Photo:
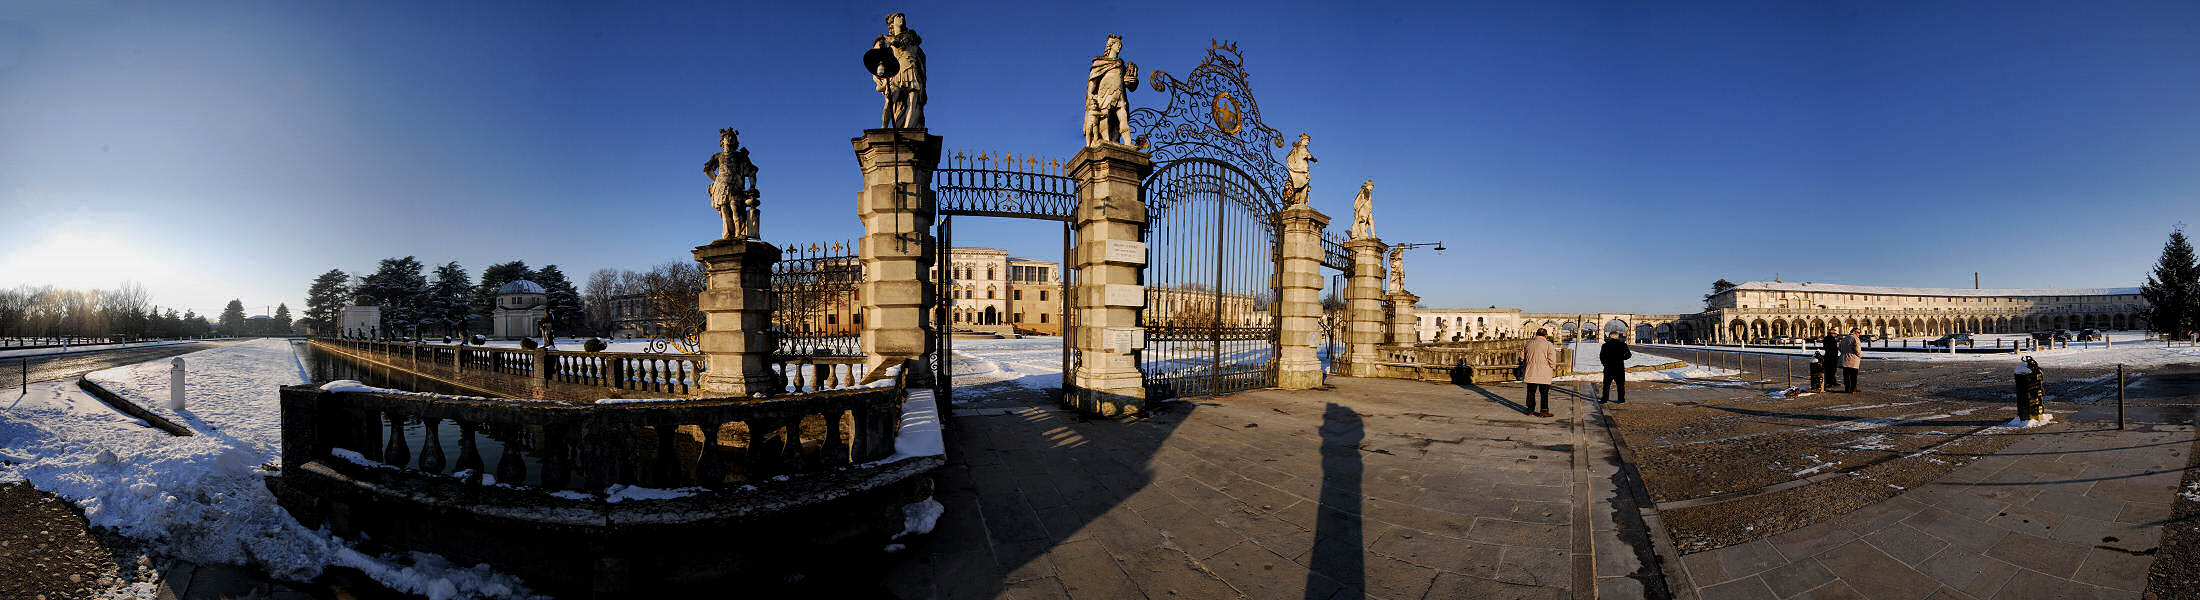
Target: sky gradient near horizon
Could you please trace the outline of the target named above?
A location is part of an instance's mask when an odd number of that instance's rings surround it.
[[[548,3],[34,2],[0,4],[0,286],[111,287],[126,280],[147,285],[156,303],[212,314],[237,297],[256,313],[281,301],[299,311],[309,280],[332,267],[363,274],[393,255],[480,269],[510,259],[558,266],[578,282],[598,268],[639,269],[679,259],[718,234],[699,164],[716,149],[716,129],[737,127],[759,166],[765,239],[782,244],[854,239],[858,175],[848,139],[877,124],[879,101],[858,61],[888,12],[906,11],[929,56],[929,126],[952,149],[1066,158],[1078,150],[1084,68],[1109,32],[1125,36],[1124,56],[1148,70],[1190,71],[1214,38],[1238,42],[1265,122],[1289,135],[1314,136],[1313,205],[1346,226],[1357,181],[1376,180],[1376,230],[1386,241],[1445,241],[1450,251],[1409,256],[1410,285],[1428,307],[1506,306],[1535,311],[1692,312],[1714,278],[1967,288],[1975,270],[1988,288],[2138,286],[2171,228],[2200,214],[2200,3],[1429,3],[775,3],[618,6]],[[958,220],[955,241],[1058,261],[1059,227],[1042,221]],[[1135,107],[1166,101],[1149,89],[1131,94]]]

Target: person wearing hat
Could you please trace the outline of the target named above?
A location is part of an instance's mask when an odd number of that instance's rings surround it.
[[[1600,349],[1600,359],[1603,369],[1603,389],[1599,400],[1621,403],[1625,402],[1626,361],[1632,357],[1631,351],[1620,333],[1612,333]],[[1613,400],[1615,389],[1617,393],[1617,400]]]
[[[1548,338],[1549,330],[1539,328],[1534,336],[1526,342],[1523,353],[1523,368],[1522,379],[1528,389],[1524,407],[1534,416],[1548,418],[1554,416],[1549,411],[1549,394],[1557,363],[1557,352],[1553,342]],[[1536,402],[1540,394],[1540,405]]]

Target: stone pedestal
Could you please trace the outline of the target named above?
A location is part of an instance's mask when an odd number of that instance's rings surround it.
[[[1417,318],[1414,306],[1419,300],[1418,296],[1403,290],[1390,293],[1388,298],[1392,306],[1392,318],[1389,329],[1388,345],[1411,346],[1420,344]]]
[[[1089,415],[1120,416],[1144,412],[1146,397],[1143,376],[1136,357],[1145,339],[1137,317],[1146,297],[1140,278],[1147,259],[1141,236],[1148,216],[1140,194],[1142,181],[1154,168],[1149,156],[1129,146],[1101,141],[1082,150],[1071,160],[1070,176],[1081,182],[1074,220],[1078,242],[1070,261],[1076,270],[1075,319],[1068,342],[1079,359],[1063,402],[1070,408]]]
[[[1345,292],[1347,328],[1346,337],[1345,374],[1354,377],[1373,377],[1377,370],[1378,348],[1385,340],[1388,326],[1384,319],[1382,281],[1384,274],[1382,255],[1388,246],[1376,238],[1347,240],[1344,245],[1353,258]]]
[[[1324,281],[1320,266],[1324,253],[1320,234],[1331,219],[1308,206],[1282,210],[1276,215],[1282,229],[1280,275],[1277,314],[1279,332],[1278,365],[1278,386],[1284,389],[1310,389],[1322,386],[1325,378],[1316,352],[1322,338],[1320,296]]]
[[[887,369],[924,356],[931,325],[926,309],[937,301],[921,279],[934,260],[932,254],[934,218],[928,209],[932,206],[929,183],[940,158],[941,139],[922,129],[872,129],[851,141],[865,182],[858,196],[858,215],[865,232],[858,244],[859,256],[866,272],[860,288],[864,323],[860,336],[860,350],[867,355],[864,383],[883,377]]]
[[[771,268],[781,256],[781,251],[771,244],[759,241],[720,240],[694,249],[694,256],[704,267],[706,286],[699,296],[699,307],[705,318],[705,329],[700,335],[700,346],[707,365],[701,382],[704,394],[716,396],[748,396],[758,393],[778,393],[768,360],[775,346],[769,334],[772,298],[770,287]]]

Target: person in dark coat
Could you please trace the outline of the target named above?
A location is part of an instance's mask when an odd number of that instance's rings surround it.
[[[1838,330],[1829,328],[1822,340],[1821,356],[1819,360],[1821,381],[1817,382],[1820,390],[1829,390],[1833,387],[1839,365],[1839,352],[1838,345],[1840,336]]]
[[[1632,357],[1631,351],[1621,335],[1615,334],[1609,336],[1599,352],[1603,370],[1603,392],[1599,399],[1616,403],[1625,403],[1626,361]],[[1617,400],[1611,399],[1617,390]]]

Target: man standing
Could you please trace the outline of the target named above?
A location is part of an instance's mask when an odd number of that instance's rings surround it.
[[[1819,368],[1819,381],[1813,382],[1814,391],[1829,391],[1833,388],[1839,364],[1839,344],[1840,336],[1838,330],[1829,328],[1822,339],[1821,355],[1818,362]]]
[[[1859,338],[1860,330],[1853,327],[1848,335],[1843,336],[1840,340],[1839,345],[1841,356],[1842,375],[1844,379],[1846,393],[1856,393],[1858,384],[1858,376],[1861,362]]]
[[[1523,380],[1527,385],[1526,409],[1534,416],[1548,418],[1554,416],[1549,411],[1549,396],[1557,362],[1557,353],[1552,341],[1548,337],[1548,330],[1539,328],[1534,336],[1526,342],[1523,354]],[[1541,404],[1536,403],[1540,394]]]
[[[1621,335],[1616,333],[1610,335],[1600,350],[1600,359],[1603,370],[1603,392],[1599,400],[1621,403],[1625,402],[1626,361],[1631,358],[1631,351]],[[1618,400],[1612,399],[1616,388]]]

